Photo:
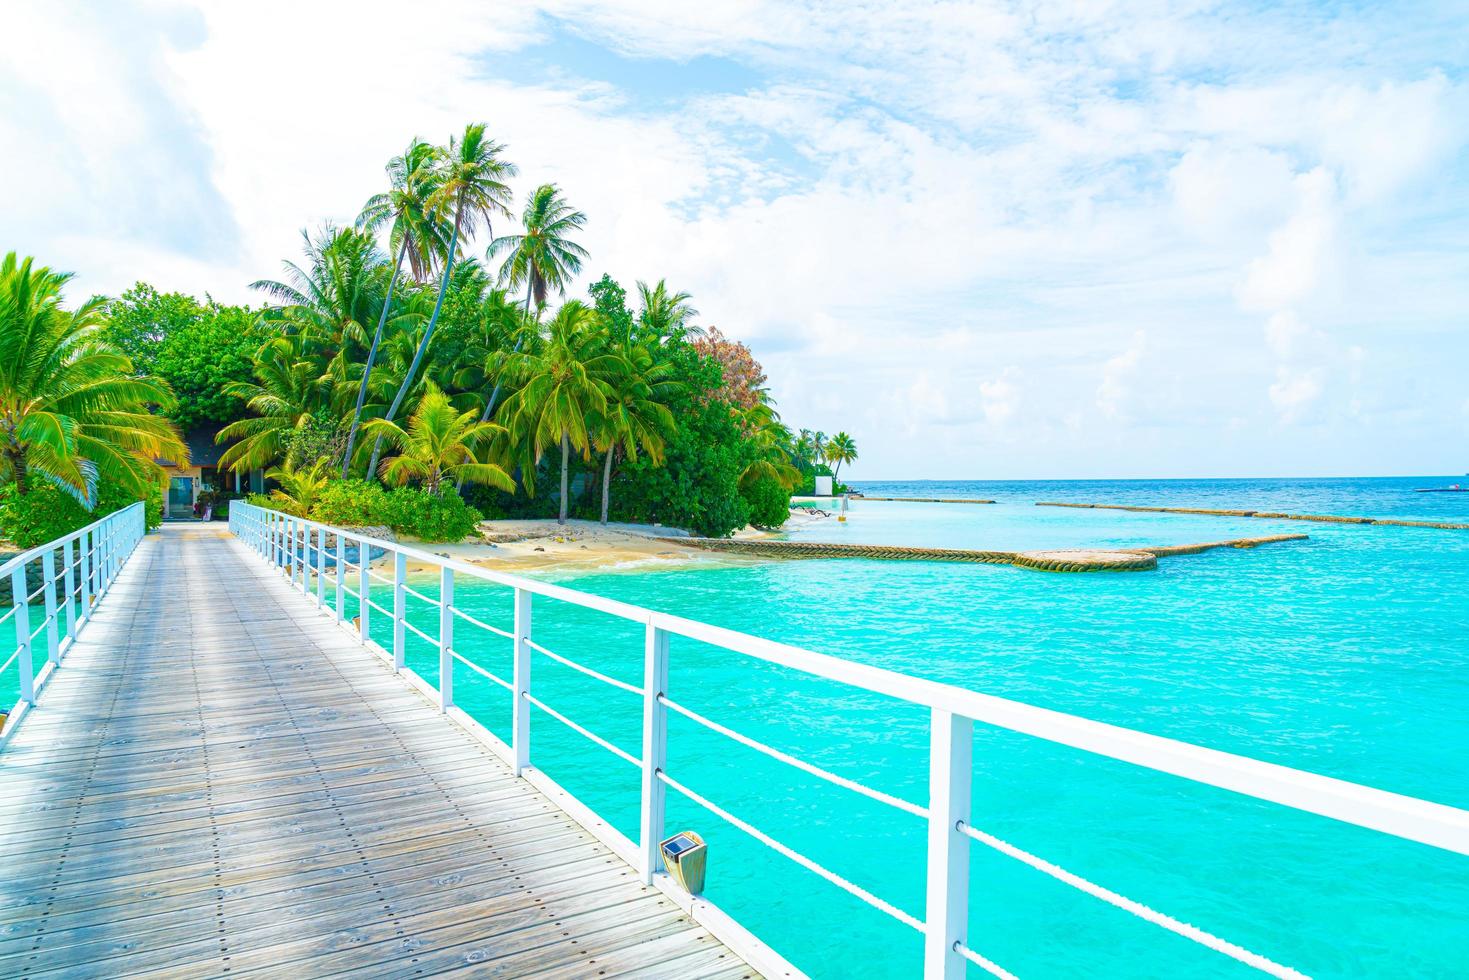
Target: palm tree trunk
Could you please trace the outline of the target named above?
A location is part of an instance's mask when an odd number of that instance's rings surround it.
[[[344,457],[341,476],[344,480],[348,475],[356,435],[359,427],[370,377],[390,307],[395,285],[399,276],[409,237],[404,234],[397,256],[380,317],[368,354],[355,406]]]
[[[502,377],[497,376],[495,385],[480,418],[481,423],[488,421],[498,400],[499,395],[502,389]],[[518,354],[523,345],[524,335],[522,334],[516,341],[512,354]],[[531,301],[531,280],[529,280],[526,305],[528,316],[530,311]],[[463,481],[461,478],[456,484],[456,489],[462,489]]]
[[[610,478],[614,448],[610,446],[605,455],[601,498],[601,523],[605,526],[608,522],[610,495]]]
[[[560,498],[560,505],[558,523],[565,525],[567,519],[569,499],[569,437],[563,432],[561,443],[562,458]]]
[[[431,318],[410,365],[385,418],[390,421],[394,420],[398,411],[412,384],[434,332],[448,286],[454,263],[461,220],[463,203],[461,198],[456,214],[449,250],[447,254],[444,273]],[[376,470],[380,455],[382,441],[380,436],[375,442],[369,469],[369,479]]]
[[[496,384],[479,421],[484,422],[488,420],[493,411],[502,387],[502,380],[497,376]],[[528,277],[528,284],[526,306],[527,318],[531,316],[531,307],[533,278]],[[512,353],[518,353],[523,345],[524,335],[517,339]]]

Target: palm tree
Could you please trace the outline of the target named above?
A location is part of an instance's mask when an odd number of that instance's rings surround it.
[[[309,399],[292,406],[307,415],[321,415],[320,427],[343,428],[350,418],[354,390],[359,389],[362,361],[353,354],[368,345],[367,325],[379,318],[386,263],[372,236],[351,228],[338,229],[328,225],[316,237],[304,232],[306,260],[305,266],[286,261],[283,281],[261,280],[251,286],[266,292],[274,304],[260,313],[261,332],[290,340],[292,355],[317,382],[297,389],[299,395]],[[417,303],[399,304],[400,316],[388,322],[389,329],[420,315]]]
[[[163,416],[150,413],[149,404],[169,411],[175,402],[167,384],[153,377],[136,377],[128,357],[100,339],[107,301],[97,296],[69,313],[61,307],[62,292],[71,275],[33,266],[33,258],[20,259],[12,251],[0,263],[0,475],[13,481],[18,493],[26,493],[31,479],[38,476],[75,497],[87,510],[96,505],[98,481],[111,482],[141,496],[161,481],[163,472],[156,458],[186,462],[188,451],[174,426]]]
[[[804,469],[809,469],[817,460],[817,456],[813,431],[804,428],[799,430],[799,434],[793,444],[793,456],[797,464]]]
[[[215,438],[219,444],[239,439],[221,455],[219,466],[237,471],[261,468],[286,457],[293,437],[310,426],[316,418],[317,406],[321,403],[324,384],[320,373],[309,359],[302,356],[300,338],[276,337],[267,342],[255,357],[255,382],[235,382],[228,386],[228,392],[245,401],[246,405],[256,416],[235,421],[221,429]]]
[[[345,349],[354,345],[365,346],[369,339],[366,326],[378,318],[381,302],[379,273],[386,261],[371,236],[352,228],[336,228],[328,223],[314,238],[308,231],[302,234],[307,262],[304,267],[290,260],[283,262],[284,280],[260,280],[250,284],[251,288],[265,292],[273,304],[261,314],[262,327],[277,333],[301,337],[305,355],[316,358],[323,371],[329,359],[347,356]]]
[[[639,319],[643,336],[655,343],[661,344],[672,338],[692,335],[697,336],[702,334],[702,330],[689,323],[699,313],[691,304],[691,293],[670,291],[661,278],[652,289],[643,281],[637,281],[637,289],[643,307]]]
[[[629,459],[636,459],[640,448],[649,455],[655,465],[662,465],[665,436],[674,429],[674,418],[666,402],[686,387],[672,378],[672,364],[657,361],[647,347],[635,346],[623,353],[618,372],[610,381],[612,392],[605,414],[600,421],[597,448],[604,453],[600,523],[607,524],[610,502],[610,484],[614,459],[619,450]]]
[[[457,412],[443,392],[431,386],[410,418],[406,430],[393,421],[384,419],[370,420],[363,430],[379,437],[400,452],[383,460],[380,473],[384,480],[401,486],[416,479],[430,493],[439,493],[451,478],[460,482],[479,483],[513,492],[514,482],[502,466],[476,460],[476,452],[493,438],[506,435],[500,425],[475,420],[475,412]]]
[[[426,330],[385,418],[395,419],[405,397],[415,381],[418,369],[434,333],[457,254],[460,236],[472,234],[481,220],[492,234],[492,219],[496,214],[508,216],[509,186],[504,182],[517,173],[515,165],[499,158],[505,147],[486,137],[484,123],[467,125],[462,138],[452,138],[443,153],[438,185],[429,200],[432,207],[452,209],[453,225],[437,299]],[[369,471],[376,471],[381,441],[374,445]]]
[[[566,523],[569,500],[569,456],[573,447],[589,459],[596,423],[607,416],[609,401],[616,397],[608,378],[616,376],[621,365],[617,355],[607,351],[591,328],[596,322],[594,310],[574,299],[563,305],[548,325],[544,347],[540,352],[515,354],[508,360],[509,370],[524,383],[506,403],[506,412],[513,425],[525,436],[527,446],[537,463],[548,446],[559,443],[561,450],[561,489],[559,523]]]
[[[280,486],[272,492],[271,497],[283,511],[303,517],[309,516],[317,496],[331,479],[326,471],[331,462],[327,459],[317,459],[308,466],[299,467],[289,461],[266,472],[265,476],[278,482]]]
[[[742,412],[742,425],[757,450],[757,458],[741,472],[740,487],[748,487],[760,478],[776,479],[788,490],[792,490],[802,482],[801,471],[792,463],[795,456],[795,444],[790,429],[784,425],[768,400],[763,400]]]
[[[364,205],[357,222],[358,228],[374,236],[385,223],[391,223],[390,241],[397,241],[397,252],[381,311],[364,366],[348,434],[342,466],[342,478],[347,476],[372,372],[403,261],[407,255],[412,277],[421,282],[432,269],[434,257],[445,251],[442,216],[429,203],[436,198],[438,175],[436,150],[429,144],[415,137],[403,155],[392,159],[387,166],[391,190],[373,196]]]
[[[536,313],[544,307],[550,290],[554,289],[563,296],[571,278],[580,271],[582,259],[589,255],[585,249],[570,239],[571,233],[582,228],[586,220],[584,213],[571,208],[554,184],[543,184],[529,196],[522,215],[523,233],[503,236],[492,241],[487,254],[491,258],[503,252],[508,253],[501,266],[500,279],[508,288],[515,289],[524,283],[526,290],[525,312],[527,321],[539,319],[532,310],[533,301]],[[498,371],[496,385],[487,401],[481,419],[488,419],[493,412],[501,389]],[[520,352],[523,337],[517,340],[514,352]]]
[[[839,475],[842,464],[858,461],[858,451],[854,440],[850,435],[842,431],[833,436],[827,443],[825,449],[825,458],[828,463],[834,464],[833,478],[834,482]]]

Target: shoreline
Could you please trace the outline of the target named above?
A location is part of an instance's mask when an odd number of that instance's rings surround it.
[[[688,531],[663,525],[610,522],[605,525],[593,520],[570,519],[563,525],[552,518],[489,520],[478,524],[480,539],[451,543],[403,542],[444,557],[450,557],[489,569],[516,573],[566,570],[581,572],[625,568],[675,567],[696,564],[715,566],[753,560],[747,556],[717,555],[696,545]],[[826,512],[815,514],[794,510],[781,531],[764,531],[747,526],[728,540],[762,540],[816,521],[832,519]],[[408,562],[409,574],[423,574],[436,568],[425,562]],[[690,543],[679,543],[685,537]]]

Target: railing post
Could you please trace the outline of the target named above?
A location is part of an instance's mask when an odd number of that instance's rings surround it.
[[[336,620],[339,625],[345,620],[345,545],[343,535],[339,532],[335,532],[335,591]]]
[[[370,589],[371,585],[369,569],[370,548],[365,537],[357,539],[359,551],[358,560],[359,576],[359,639],[365,645],[368,641],[370,634]]]
[[[514,593],[514,643],[513,662],[512,751],[514,776],[521,776],[530,764],[530,702],[526,699],[531,686],[531,649],[529,645],[532,626],[532,593],[517,587]]]
[[[298,519],[296,523],[297,530],[293,540],[298,550],[297,573],[298,586],[304,594],[309,593],[308,578],[310,529],[303,519]]]
[[[311,530],[310,525],[303,519],[298,521],[299,537],[299,556],[298,569],[299,587],[304,594],[309,595],[310,591],[309,580],[309,570],[311,566],[310,552]]]
[[[67,634],[74,645],[77,632],[77,621],[78,617],[76,605],[75,588],[76,577],[74,573],[72,551],[73,553],[73,541],[69,537],[65,542],[63,548],[63,583],[66,599]]]
[[[319,608],[324,605],[325,544],[326,540],[326,532],[325,527],[319,525],[317,529],[315,562],[316,576],[316,600]]]
[[[97,593],[99,598],[108,591],[111,581],[111,547],[112,535],[109,523],[104,521],[99,529],[102,533],[98,546],[98,586]]]
[[[48,659],[54,668],[60,664],[58,625],[58,613],[56,589],[55,551],[48,547],[42,556],[44,609],[46,618],[46,630]]]
[[[22,563],[10,573],[14,610],[15,633],[19,652],[16,660],[18,674],[20,699],[30,704],[34,704],[33,666],[31,658],[31,644],[26,571],[26,562]]]
[[[395,551],[394,569],[393,606],[394,612],[392,648],[394,671],[401,671],[405,664],[406,629],[404,625],[406,613],[406,555],[400,551]]]
[[[661,864],[659,845],[664,835],[666,788],[659,776],[666,764],[667,710],[659,699],[666,694],[668,674],[669,633],[651,623],[646,626],[645,640],[643,740],[640,841],[642,860],[640,870],[644,884],[651,884]]]
[[[296,576],[299,565],[298,544],[299,519],[292,517],[287,517],[285,522],[286,544],[286,578],[292,585],[296,585]]]
[[[441,566],[439,634],[439,679],[440,709],[442,713],[453,705],[453,625],[454,576],[452,567]]]
[[[95,545],[95,529],[83,533],[79,540],[81,580],[82,594],[81,598],[82,608],[81,613],[84,619],[90,620],[92,612],[92,602],[93,590],[92,586],[93,562],[92,550]]]
[[[967,839],[957,826],[970,820],[973,722],[967,718],[936,708],[932,712],[930,749],[929,826],[927,861],[924,966],[924,980],[964,980],[967,963],[956,947],[967,941],[968,900],[970,852]]]

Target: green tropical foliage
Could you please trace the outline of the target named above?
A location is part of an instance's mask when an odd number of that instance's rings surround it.
[[[481,221],[492,233],[492,219],[498,215],[507,216],[511,191],[505,181],[516,174],[515,166],[502,158],[504,147],[488,138],[484,124],[476,123],[467,126],[462,137],[452,138],[441,154],[437,183],[427,201],[431,208],[447,211],[452,219],[452,228],[444,261],[444,269],[432,314],[385,417],[389,420],[395,419],[404,399],[417,378],[418,369],[431,342],[442,308],[462,235],[471,235]],[[376,470],[380,444],[375,444],[369,470]]]
[[[319,495],[330,481],[330,460],[318,459],[308,465],[298,467],[289,461],[268,471],[266,477],[278,482],[279,487],[271,492],[270,499],[277,508],[299,516],[305,516],[311,513]]]
[[[154,377],[135,374],[130,360],[101,336],[107,302],[95,297],[68,311],[62,307],[62,292],[71,275],[36,266],[31,258],[21,259],[12,251],[0,263],[0,481],[14,485],[16,493],[23,496],[38,482],[48,482],[75,498],[87,511],[96,507],[99,485],[116,485],[139,499],[162,480],[157,458],[184,460],[188,454],[173,423],[149,410],[151,405],[170,410],[175,402],[167,384]]]
[[[858,452],[856,444],[852,437],[845,432],[839,432],[827,442],[824,453],[825,461],[833,467],[833,478],[839,477],[841,466],[845,463],[855,462],[858,458]]]
[[[97,488],[157,489],[160,457],[182,461],[183,447],[174,424],[221,423],[222,469],[261,470],[277,488],[265,501],[336,524],[381,525],[427,540],[456,540],[472,532],[482,514],[657,522],[719,537],[748,524],[779,526],[792,494],[830,463],[840,470],[857,458],[850,436],[791,431],[775,409],[763,370],[747,346],[699,324],[693,297],[660,278],[637,281],[631,291],[605,274],[580,297],[569,297],[590,256],[580,240],[588,219],[554,183],[534,186],[512,228],[491,227],[508,216],[514,167],[483,125],[475,124],[439,147],[414,138],[387,164],[384,184],[366,200],[353,227],[325,226],[303,235],[303,254],[274,278],[255,282],[263,307],[228,306],[138,284],[113,301],[94,300],[66,312],[58,300],[63,278],[7,259],[0,331],[0,483],[16,498],[42,485],[95,501]]]
[[[366,356],[343,456],[342,477],[346,477],[377,354],[392,305],[393,293],[406,255],[414,279],[421,281],[429,274],[437,257],[448,253],[448,244],[443,241],[443,225],[438,188],[440,181],[437,149],[415,137],[403,155],[390,161],[387,168],[391,186],[389,191],[375,195],[368,200],[358,218],[358,228],[375,235],[385,223],[390,226],[390,240],[396,256],[376,328]]]
[[[609,401],[617,396],[611,381],[624,369],[616,354],[609,351],[596,330],[594,310],[577,301],[563,305],[547,328],[547,335],[537,351],[516,353],[509,361],[508,372],[520,382],[520,388],[504,405],[511,429],[522,436],[526,451],[537,464],[549,446],[561,448],[559,522],[566,523],[569,506],[570,454],[574,448],[584,459],[590,460],[597,426],[607,414]]]
[[[400,486],[418,482],[428,493],[438,493],[447,488],[446,480],[488,485],[512,492],[515,483],[500,465],[477,460],[477,453],[505,431],[500,425],[476,421],[474,411],[460,413],[454,409],[447,396],[436,388],[430,388],[404,428],[386,418],[368,422],[366,430],[369,435],[380,438],[398,453],[383,460],[379,473],[386,482]]]

